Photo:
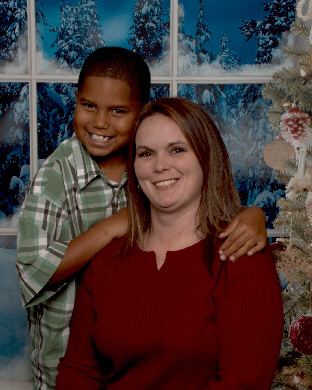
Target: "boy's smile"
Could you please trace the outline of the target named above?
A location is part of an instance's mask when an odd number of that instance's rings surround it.
[[[107,77],[98,77],[92,76],[86,78],[84,83],[80,91],[76,91],[76,104],[74,116],[74,128],[76,135],[89,152],[94,157],[101,168],[112,158],[124,156],[124,149],[128,142],[133,122],[141,108],[141,104],[137,97],[131,93],[131,89],[126,82],[120,80]]]

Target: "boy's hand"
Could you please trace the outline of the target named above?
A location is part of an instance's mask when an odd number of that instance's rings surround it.
[[[266,224],[266,218],[264,213],[258,206],[250,206],[234,218],[233,220],[219,237],[222,239],[226,238],[225,242],[222,245],[219,252],[221,260],[225,260],[228,258],[232,261],[234,261],[246,253],[250,256],[264,249],[267,243]]]
[[[91,261],[94,257],[114,239],[124,236],[127,232],[128,228],[128,218],[127,209],[125,208],[94,225],[86,231],[75,238],[70,242],[61,262],[48,283],[49,287],[62,282],[72,276]]]

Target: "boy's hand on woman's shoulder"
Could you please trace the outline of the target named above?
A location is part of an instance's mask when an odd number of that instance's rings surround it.
[[[225,260],[228,258],[233,261],[246,254],[250,256],[264,249],[267,243],[266,222],[266,218],[263,210],[256,206],[250,206],[234,218],[233,220],[219,237],[225,240],[221,247],[219,252],[221,260]]]

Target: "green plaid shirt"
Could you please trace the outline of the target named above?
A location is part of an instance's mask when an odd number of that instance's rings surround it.
[[[57,290],[50,290],[47,283],[61,262],[70,241],[100,221],[118,211],[126,206],[126,172],[122,177],[120,184],[109,181],[74,134],[72,138],[64,141],[44,163],[37,174],[24,203],[20,217],[17,264],[17,268],[23,303],[27,310],[32,342],[32,371],[35,385],[33,389],[54,389],[59,358],[63,356],[66,350],[69,333],[69,328],[76,295],[77,284],[75,280],[59,286]]]

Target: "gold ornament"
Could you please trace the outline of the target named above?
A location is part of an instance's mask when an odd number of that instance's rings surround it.
[[[284,140],[280,135],[277,139],[271,142],[265,146],[263,153],[264,160],[267,165],[277,170],[281,170],[284,169],[284,164],[286,160],[291,158],[295,158],[296,154],[296,151],[294,146],[288,142]]]

